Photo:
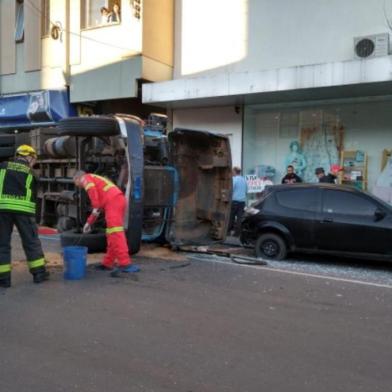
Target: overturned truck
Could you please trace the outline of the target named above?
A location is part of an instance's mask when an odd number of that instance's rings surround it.
[[[0,135],[0,153],[6,138],[9,143],[8,155],[18,144],[29,143],[37,150],[38,156],[36,171],[38,179],[38,197],[37,220],[40,224],[55,227],[60,231],[63,245],[85,245],[92,252],[104,251],[106,247],[104,218],[98,219],[91,234],[82,234],[81,228],[91,210],[86,194],[75,189],[72,179],[77,170],[83,170],[108,178],[124,191],[128,200],[128,208],[124,221],[129,245],[133,254],[140,249],[141,241],[167,241],[173,246],[209,244],[225,239],[230,212],[231,190],[231,157],[228,137],[205,132],[177,128],[166,136],[164,116],[152,115],[146,123],[134,116],[126,115],[108,116],[74,117],[61,120],[56,127],[35,129],[25,133]]]

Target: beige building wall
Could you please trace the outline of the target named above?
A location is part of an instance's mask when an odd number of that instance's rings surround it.
[[[144,0],[143,7],[143,54],[147,57],[173,67],[174,49],[174,0]]]
[[[142,33],[143,61],[143,78],[147,80],[160,81],[171,79],[173,75],[174,59],[174,0],[144,0],[143,5],[143,29]]]
[[[198,74],[219,74],[239,72],[252,72],[297,66],[354,60],[354,37],[385,33],[391,33],[387,23],[387,17],[392,22],[392,2],[388,0],[295,0],[177,0],[176,27],[176,35],[182,35],[176,42],[176,59],[175,78]]]
[[[129,0],[121,0],[121,23],[81,29],[81,0],[50,0],[50,20],[61,27],[60,37],[56,40],[49,36],[41,37],[41,0],[24,1],[24,41],[16,44],[14,35],[15,27],[16,0],[0,0],[0,93],[6,94],[45,89],[61,89],[70,84],[72,102],[133,97],[137,95],[137,80],[142,78],[155,81],[166,80],[172,78],[174,44],[173,46],[174,0],[142,0],[142,11],[140,19],[136,18],[132,4]],[[70,7],[70,19],[68,24],[66,18],[67,3]]]
[[[41,5],[41,0],[30,0],[24,3],[24,69],[26,72],[33,71],[37,71],[41,69],[41,60],[42,56],[41,51],[41,16],[39,12]]]
[[[16,72],[16,46],[14,37],[15,15],[15,0],[1,0],[0,3],[0,76],[5,75],[12,74]],[[1,92],[1,81],[0,83],[0,94]]]
[[[234,106],[229,106],[225,107],[202,108],[180,109],[176,109],[172,114],[172,119],[173,129],[178,128],[183,128],[206,131],[222,134],[228,137],[230,141],[232,157],[232,162],[233,166],[241,166],[242,142],[242,116],[241,111],[236,110]]]

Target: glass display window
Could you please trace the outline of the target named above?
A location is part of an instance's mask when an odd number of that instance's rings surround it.
[[[264,109],[262,105],[250,105],[245,107],[243,145],[243,173],[251,178],[254,184],[259,180],[268,181],[274,184],[280,184],[287,174],[291,176],[291,171],[304,182],[311,183],[319,181],[319,177],[315,175],[316,169],[322,168],[327,176],[333,167],[340,167],[346,163],[347,150],[356,159],[361,160],[362,170],[351,174],[350,179],[345,168],[336,176],[331,177],[334,182],[348,185],[361,182],[361,189],[366,189],[392,204],[392,159],[384,152],[392,149],[392,120],[391,101],[384,102],[333,104],[282,109]],[[256,191],[249,195],[249,199],[254,199]],[[295,179],[284,183],[296,183]]]

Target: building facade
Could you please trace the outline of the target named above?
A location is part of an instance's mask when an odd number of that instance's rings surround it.
[[[143,85],[143,103],[159,105],[170,110],[173,127],[203,129],[228,134],[232,144],[233,164],[242,166],[245,174],[279,183],[285,172],[287,165],[292,164],[305,182],[316,182],[315,169],[322,166],[327,173],[332,164],[343,165],[340,182],[369,190],[392,204],[392,111],[392,58],[389,44],[392,22],[392,1],[376,0],[317,1],[299,0],[295,2],[260,0],[177,0],[175,11],[175,48],[173,80]]]
[[[37,124],[56,122],[59,118],[76,113],[111,113],[118,112],[145,115],[152,109],[140,102],[140,87],[142,82],[167,80],[172,78],[174,61],[173,56],[173,30],[174,0],[0,0],[0,128],[37,126]],[[42,117],[47,113],[46,121],[37,121],[29,113],[41,105]]]

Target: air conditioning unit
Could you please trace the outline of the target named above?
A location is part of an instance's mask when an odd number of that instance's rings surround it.
[[[389,33],[382,33],[384,34],[379,34],[360,37],[354,37],[354,50],[355,58],[359,59],[374,58],[374,57],[387,56],[389,53]]]

